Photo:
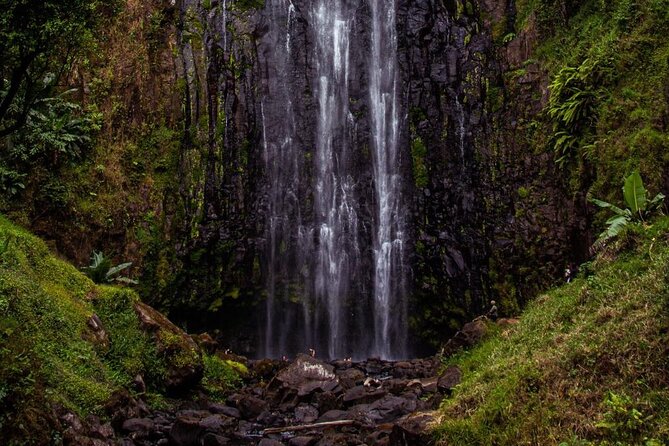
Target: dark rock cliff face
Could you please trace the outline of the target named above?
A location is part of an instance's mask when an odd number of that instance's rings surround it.
[[[514,31],[514,2],[471,2],[420,0],[399,2],[397,12],[399,66],[402,86],[401,105],[406,115],[401,146],[405,167],[407,204],[410,208],[411,322],[416,337],[438,342],[468,318],[483,311],[489,298],[501,299],[501,311],[511,313],[546,284],[556,279],[568,262],[582,260],[587,218],[583,198],[569,196],[550,155],[529,152],[531,134],[526,124],[545,104],[547,77],[536,64],[525,65],[537,37],[532,26],[506,45],[493,42],[494,27]],[[275,241],[268,240],[269,183],[273,178],[263,162],[265,144],[288,137],[299,143],[294,170],[279,175],[308,177],[313,175],[313,151],[317,109],[311,80],[314,76],[313,44],[305,2],[293,1],[292,17],[269,2],[259,9],[248,7],[248,2],[214,0],[205,6],[187,2],[180,5],[179,60],[185,87],[185,132],[181,161],[179,207],[183,224],[177,245],[184,271],[171,299],[177,302],[171,316],[196,326],[231,327],[221,334],[239,351],[252,352],[256,346],[268,274],[276,274],[288,302],[295,291],[301,263],[290,226],[311,219],[313,192],[305,181],[288,187],[292,198],[280,201],[286,220]],[[366,101],[368,85],[364,62],[365,49],[353,46],[351,50],[350,111],[355,123],[351,139],[352,165],[369,166],[369,128]],[[372,238],[373,174],[362,166],[356,186],[361,243]],[[372,272],[372,258],[366,252],[351,277],[353,295],[363,295],[371,291],[360,286]],[[369,15],[365,2],[359,2],[352,41],[367,42]],[[284,104],[263,104],[265,94],[280,91],[303,99],[291,102],[290,117]],[[267,259],[272,244],[288,253],[269,269]],[[276,54],[285,50],[276,43],[287,44],[293,53],[290,67]],[[289,43],[270,23],[280,19],[290,34]],[[297,310],[289,304],[283,308],[288,321],[297,316]],[[361,338],[365,327],[349,327]],[[197,311],[210,310],[205,318]]]

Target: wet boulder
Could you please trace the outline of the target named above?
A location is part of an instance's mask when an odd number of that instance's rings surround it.
[[[453,337],[446,342],[442,349],[442,355],[449,356],[462,349],[469,348],[479,343],[487,333],[487,327],[486,322],[482,319],[478,319],[464,325],[461,330],[456,333]]]
[[[210,334],[205,332],[205,333],[191,335],[192,338],[199,347],[204,351],[208,353],[214,353],[218,347],[218,342],[212,338]]]
[[[339,387],[337,377],[334,372],[334,367],[310,356],[300,354],[292,364],[282,370],[272,379],[267,388],[267,398],[276,404],[294,408],[302,400],[307,400],[313,393],[331,392]]]
[[[364,386],[356,386],[345,392],[342,400],[345,405],[350,406],[361,404],[367,404],[384,397],[388,392],[382,388],[375,388]]]
[[[87,330],[82,335],[83,338],[104,351],[108,350],[110,346],[109,336],[105,329],[101,320],[97,314],[93,314],[86,322]]]
[[[199,444],[199,439],[205,430],[200,424],[200,418],[193,416],[180,416],[175,421],[169,433],[170,444],[174,446],[195,446]]]
[[[340,385],[346,390],[354,387],[362,383],[365,378],[365,374],[360,370],[356,368],[352,367],[347,369],[341,370],[337,370],[336,372]]]

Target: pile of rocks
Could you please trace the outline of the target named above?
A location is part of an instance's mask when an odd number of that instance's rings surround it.
[[[300,355],[292,363],[268,360],[250,361],[248,365],[254,380],[228,397],[225,402],[181,401],[172,410],[149,410],[145,403],[126,394],[115,395],[106,409],[111,422],[102,425],[95,419],[74,422],[66,433],[72,444],[99,446],[117,444],[128,446],[165,445],[186,446],[256,445],[260,446],[409,445],[427,445],[430,437],[428,426],[433,420],[432,412],[446,393],[459,382],[460,371],[451,367],[441,377],[437,375],[438,362],[434,358],[397,362],[382,361],[375,359],[356,363],[349,361],[324,362],[306,355]],[[73,414],[63,414],[71,419]]]

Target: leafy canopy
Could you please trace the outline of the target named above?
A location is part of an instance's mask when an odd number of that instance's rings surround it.
[[[0,84],[0,137],[7,136],[24,125],[31,109],[36,100],[46,95],[69,67],[80,45],[91,33],[102,20],[105,10],[112,12],[121,1],[117,0],[106,2],[98,0],[0,0]]]

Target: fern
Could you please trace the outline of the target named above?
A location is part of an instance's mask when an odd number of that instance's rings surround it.
[[[572,160],[579,152],[584,156],[592,156],[592,144],[586,144],[587,134],[597,121],[597,106],[603,94],[603,90],[597,87],[600,68],[599,63],[591,59],[587,59],[578,67],[565,67],[559,71],[549,86],[550,94],[549,101],[545,111],[553,124],[553,135],[551,142],[557,163],[562,167]]]

